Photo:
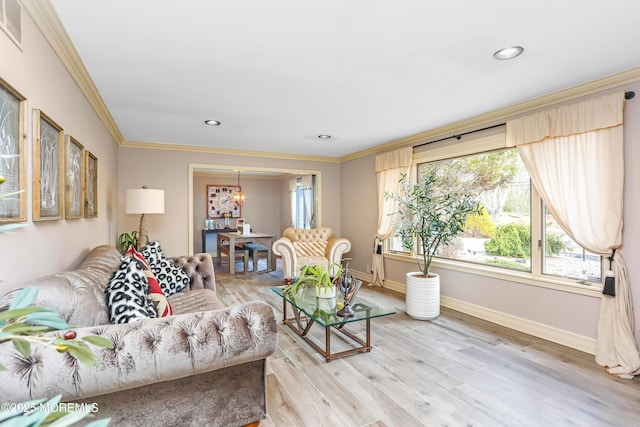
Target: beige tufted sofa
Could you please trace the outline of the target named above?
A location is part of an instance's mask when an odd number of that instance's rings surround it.
[[[265,385],[266,358],[275,350],[277,343],[276,322],[272,308],[264,302],[257,301],[226,308],[216,296],[213,265],[209,253],[171,259],[186,271],[191,279],[190,288],[168,298],[174,310],[174,316],[155,319],[146,319],[126,324],[109,324],[104,291],[112,274],[120,264],[120,254],[115,247],[99,246],[91,251],[76,270],[37,279],[26,285],[40,288],[36,304],[56,309],[70,325],[86,325],[75,328],[79,337],[90,334],[105,336],[114,342],[115,349],[92,348],[104,360],[101,367],[85,367],[66,353],[59,353],[52,349],[34,345],[30,358],[23,357],[10,342],[0,343],[0,362],[9,369],[0,373],[0,402],[19,402],[62,394],[64,401],[97,404],[97,418],[112,417],[111,426],[240,426],[264,419],[266,412]],[[7,309],[17,289],[0,297],[0,309]]]
[[[300,269],[305,265],[319,265],[328,267],[334,263],[340,263],[344,253],[348,252],[352,248],[349,239],[334,237],[332,228],[325,227],[314,229],[302,229],[289,227],[284,230],[282,237],[273,243],[273,253],[282,257],[285,278],[290,278],[298,276]]]

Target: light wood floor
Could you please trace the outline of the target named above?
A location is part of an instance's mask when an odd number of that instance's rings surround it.
[[[271,304],[279,322],[278,349],[267,361],[267,392],[268,418],[261,423],[261,427],[282,426],[475,426],[640,426],[640,379],[622,380],[611,376],[595,363],[593,356],[447,309],[434,321],[411,320],[404,312],[404,295],[382,289],[362,286],[362,295],[395,308],[397,314],[372,320],[372,352],[349,356],[326,363],[310,346],[282,325],[282,300],[268,288],[282,283],[282,271],[228,274],[228,264],[215,265],[218,293],[225,303],[231,304],[258,299]],[[322,329],[313,325],[314,332],[322,339]],[[357,322],[354,330],[361,332],[364,326]],[[242,272],[242,265],[238,262],[237,269]]]

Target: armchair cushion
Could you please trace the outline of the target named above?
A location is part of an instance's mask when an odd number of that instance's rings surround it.
[[[297,263],[300,268],[307,265],[314,265],[328,269],[329,265],[328,259],[323,255],[321,256],[297,256]]]
[[[325,241],[308,242],[304,242],[294,241],[293,244],[294,247],[298,256],[305,257],[325,257],[325,253],[327,242]]]

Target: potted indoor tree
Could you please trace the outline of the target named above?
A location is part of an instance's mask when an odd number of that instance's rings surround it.
[[[419,272],[407,272],[406,311],[410,317],[421,320],[435,319],[440,313],[440,276],[430,271],[432,261],[440,249],[450,244],[463,229],[466,219],[470,215],[479,213],[479,204],[471,195],[448,191],[446,186],[435,173],[429,173],[418,183],[410,182],[407,175],[401,177],[401,194],[386,194],[391,199],[396,201],[398,205],[397,211],[391,214],[395,216],[395,227],[404,247],[412,251],[417,247],[421,250],[415,251]]]

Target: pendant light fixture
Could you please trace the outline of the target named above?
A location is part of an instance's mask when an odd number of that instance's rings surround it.
[[[237,170],[238,178],[237,184],[238,188],[238,191],[233,194],[233,198],[237,206],[242,206],[244,202],[244,195],[241,190],[240,181],[240,170]]]

